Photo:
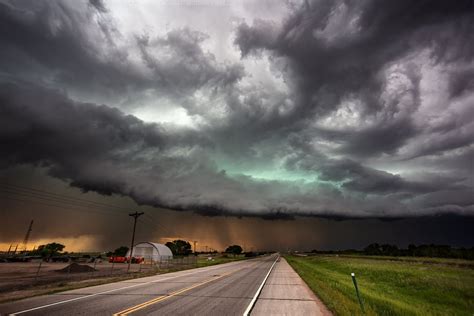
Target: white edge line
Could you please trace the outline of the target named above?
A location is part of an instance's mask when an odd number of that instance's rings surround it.
[[[202,272],[202,270],[198,271],[194,271],[191,273],[175,276],[157,280],[132,285],[116,289],[109,290],[97,293],[87,295],[78,297],[71,299],[57,302],[45,305],[40,306],[25,310],[9,314],[9,315],[13,316],[33,311],[49,307],[66,303],[100,295],[113,292],[131,288],[145,285],[153,283],[157,283],[163,281],[194,274]],[[217,266],[207,270],[208,271],[217,269],[222,267],[222,265],[217,265]],[[121,281],[116,283],[127,282],[126,281]],[[112,284],[112,283],[108,283],[103,285]],[[237,264],[238,262],[233,263]]]
[[[261,284],[254,296],[252,300],[243,314],[243,316],[247,316],[251,314],[250,313],[252,309],[255,304],[257,299],[265,284],[273,268],[280,256],[278,255],[277,257],[270,268]]]

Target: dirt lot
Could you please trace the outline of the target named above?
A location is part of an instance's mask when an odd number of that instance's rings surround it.
[[[78,261],[72,264],[71,268],[68,268],[72,263],[59,263],[42,262],[39,260],[28,262],[0,262],[0,302],[14,300],[37,295],[111,282],[161,273],[192,268],[198,266],[197,258],[193,256],[183,258],[175,258],[168,261],[160,263],[154,262],[145,262],[141,264],[131,264],[130,273],[127,273],[128,264],[124,263],[110,263],[107,261],[99,260],[95,263],[87,263],[82,261]],[[87,272],[77,272],[81,270]]]
[[[121,263],[112,264],[104,261],[96,263],[79,263],[96,269],[89,272],[74,272],[75,269],[68,270],[69,263],[54,263],[42,262],[40,270],[37,277],[40,261],[34,262],[0,263],[0,302],[3,301],[20,298],[54,290],[54,289],[79,285],[91,285],[87,283],[105,282],[111,278],[130,277],[159,272],[159,267],[148,264],[131,264],[131,270],[132,274],[127,274],[127,264]]]

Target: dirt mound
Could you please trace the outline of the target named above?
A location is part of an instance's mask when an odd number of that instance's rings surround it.
[[[58,270],[56,270],[57,272],[66,273],[75,273],[88,272],[97,271],[97,270],[88,265],[83,265],[76,263],[71,263],[71,264],[62,269]]]

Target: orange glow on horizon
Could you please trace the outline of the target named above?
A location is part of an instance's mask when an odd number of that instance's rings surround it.
[[[27,250],[31,250],[36,247],[49,243],[56,242],[65,245],[64,251],[71,252],[86,252],[95,251],[96,246],[94,246],[96,242],[96,237],[86,235],[75,238],[60,238],[62,237],[54,238],[48,238],[32,240],[28,242],[27,246]],[[24,246],[20,241],[15,243],[0,243],[0,247],[1,251],[8,251],[11,244],[11,251],[15,250],[15,248],[18,244],[17,252],[24,250]]]

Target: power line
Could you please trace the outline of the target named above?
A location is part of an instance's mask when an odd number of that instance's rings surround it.
[[[57,206],[72,208],[77,209],[77,208],[82,209],[93,209],[98,210],[102,212],[107,212],[111,214],[117,214],[117,211],[113,211],[109,209],[105,209],[101,207],[98,207],[94,205],[87,205],[67,202],[59,200],[49,199],[41,197],[24,194],[13,194],[8,191],[8,195],[4,196],[8,199],[20,200],[25,201],[29,201],[35,203],[56,207]],[[5,194],[5,192],[0,191],[0,194]]]
[[[70,205],[78,207],[92,208],[96,208],[99,206],[92,204],[90,204],[75,202],[64,200],[57,198],[53,198],[36,194],[24,192],[17,192],[9,190],[5,190],[0,188],[0,193],[11,194],[16,196],[29,198],[42,200],[48,202],[61,203],[66,205]],[[105,211],[109,211],[110,210],[106,210],[102,207],[101,209]]]
[[[61,194],[54,193],[49,191],[41,190],[34,188],[15,185],[9,184],[7,185],[0,183],[0,186],[2,186],[8,190],[16,191],[20,191],[27,192],[33,194],[38,194],[43,196],[47,196],[64,200],[70,200],[83,203],[94,204],[107,207],[111,207],[117,209],[130,210],[127,208],[111,204],[108,204],[85,199]]]
[[[13,187],[5,189],[0,188],[0,192],[3,190],[7,190],[6,194],[7,193],[11,193],[28,197],[33,198],[37,198],[49,201],[71,205],[82,207],[86,206],[86,207],[90,208],[90,206],[104,206],[109,208],[125,210],[128,212],[129,208],[122,207],[111,204],[102,203],[85,199],[68,196],[54,193],[48,191],[27,187],[16,185],[5,185],[0,183],[0,186],[9,187]],[[155,218],[148,214],[145,214],[144,218],[145,217],[150,221],[152,225],[156,225],[160,227],[160,230],[166,230],[170,233],[175,233],[170,231],[165,227],[161,224],[157,223]],[[17,188],[23,191],[23,192],[17,190]]]
[[[47,191],[30,188],[14,186],[19,188],[0,188],[0,193],[17,195],[13,198],[7,195],[6,197],[13,200],[19,200],[25,202],[29,201],[49,206],[60,207],[56,204],[52,204],[51,202],[58,203],[61,205],[66,205],[70,208],[71,206],[83,208],[99,210],[105,212],[110,212],[117,215],[117,210],[125,210],[128,212],[129,209],[119,206],[92,201],[53,193]],[[27,198],[34,199],[34,201],[24,199],[25,197]],[[37,201],[38,199],[45,201],[48,203]],[[18,198],[19,195],[23,200]],[[113,211],[109,209],[114,209]]]
[[[14,189],[18,189],[26,191],[34,191],[43,194],[51,195],[59,197],[66,199],[77,200],[89,203],[98,204],[105,206],[113,207],[117,208],[126,209],[128,208],[117,206],[112,204],[108,204],[100,202],[90,200],[63,194],[54,193],[50,191],[41,190],[36,188],[22,186],[18,185],[10,184],[4,184],[0,183],[0,186],[8,187]]]
[[[14,197],[7,195],[5,198],[25,203],[33,203],[62,209],[65,211],[70,211],[75,212],[82,211],[104,215],[117,215],[117,210],[129,210],[129,209],[111,204],[109,204],[58,194],[43,190],[15,185],[6,185],[0,183],[0,193],[16,195]],[[170,235],[176,235],[176,232],[169,229],[169,228],[158,222],[152,216],[145,214],[143,223],[151,229],[156,229]],[[112,208],[115,210],[104,209],[104,207],[108,208]]]
[[[63,209],[63,211],[70,211],[75,212],[80,211],[96,213],[103,215],[107,215],[109,216],[111,215],[110,211],[96,209],[89,207],[81,207],[84,209],[78,209],[73,207],[65,208],[65,206],[64,205],[60,205],[49,203],[38,201],[25,199],[10,197],[11,196],[7,196],[4,198],[11,200],[20,201],[18,202],[30,203],[28,204],[34,203],[47,206],[59,208]],[[104,213],[104,211],[110,213]]]
[[[152,228],[157,229],[164,232],[169,235],[176,235],[176,231],[172,231],[167,227],[162,224],[161,224],[154,219],[147,218],[146,219],[147,215],[146,213],[144,219],[142,220],[147,221],[143,223],[145,223],[152,226]]]
[[[173,235],[177,235],[175,230],[170,230],[170,228],[169,226],[165,226],[159,222],[157,222],[153,217],[152,219],[151,215],[145,214],[145,217],[148,216],[150,221],[152,221],[153,224],[157,225],[168,232],[168,234]]]
[[[63,205],[59,205],[37,201],[24,199],[20,199],[6,196],[8,197],[5,198],[29,204],[34,203],[52,207],[59,208],[64,211],[69,212],[82,212],[93,213],[105,216],[109,216],[113,214],[109,211],[98,209],[88,208],[82,207],[82,209],[72,208],[71,207],[67,208]],[[151,230],[159,230],[166,233],[170,235],[176,235],[176,233],[172,233],[166,228],[162,225],[158,225],[156,222],[140,221],[144,224]]]

